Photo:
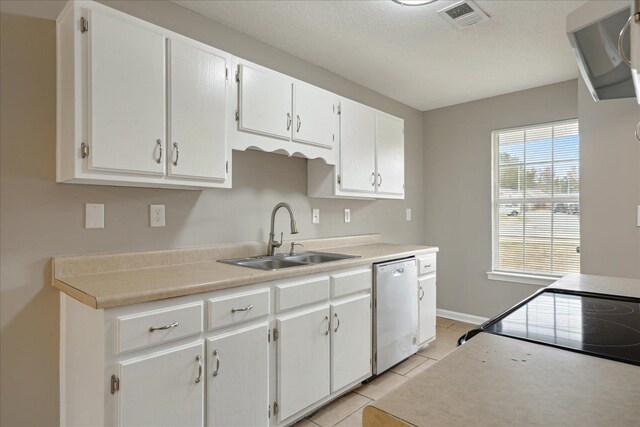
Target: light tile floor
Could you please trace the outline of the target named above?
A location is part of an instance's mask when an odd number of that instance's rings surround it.
[[[328,404],[307,418],[296,423],[294,427],[353,427],[362,425],[362,414],[365,406],[392,391],[410,378],[420,374],[456,348],[458,338],[465,332],[476,326],[474,325],[441,317],[436,317],[436,339],[425,348],[402,363],[394,367],[383,375]]]

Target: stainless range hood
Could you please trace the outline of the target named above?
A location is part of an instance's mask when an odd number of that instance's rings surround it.
[[[580,71],[595,101],[610,99],[636,97],[631,68],[624,58],[630,58],[630,35],[632,31],[626,28],[619,42],[621,32],[629,20],[632,13],[633,1],[590,1],[567,16],[567,33],[577,59]],[[630,25],[638,25],[633,23],[631,18]],[[634,36],[637,34],[634,28]]]

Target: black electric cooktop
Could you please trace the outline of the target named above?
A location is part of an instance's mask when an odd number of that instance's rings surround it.
[[[570,291],[558,289],[545,289],[494,319],[489,321],[467,334],[466,340],[481,331],[490,333],[557,347],[632,364],[640,365],[640,299]]]

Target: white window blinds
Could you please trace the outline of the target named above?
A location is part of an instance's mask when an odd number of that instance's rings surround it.
[[[493,271],[548,275],[559,275],[580,271],[579,143],[578,120],[571,120],[493,132]]]

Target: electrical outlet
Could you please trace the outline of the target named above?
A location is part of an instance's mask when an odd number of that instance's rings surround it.
[[[411,221],[412,217],[412,212],[410,208],[407,208],[406,211],[406,221]]]
[[[320,213],[319,209],[314,208],[313,210],[312,208],[312,224],[319,224],[320,222]]]
[[[100,228],[104,228],[104,204],[85,204],[85,228],[90,229]]]
[[[344,209],[344,222],[346,223],[350,223],[351,218],[350,215],[350,209]]]
[[[149,215],[150,225],[152,227],[165,227],[165,205],[150,205]]]

